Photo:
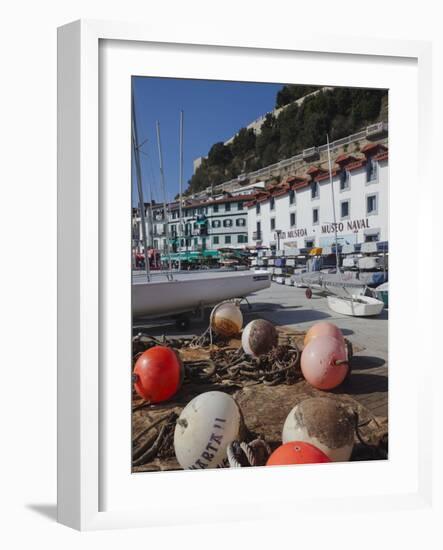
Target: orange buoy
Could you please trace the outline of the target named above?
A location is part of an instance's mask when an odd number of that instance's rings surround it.
[[[317,389],[324,390],[330,390],[341,384],[347,375],[349,370],[348,356],[345,344],[334,337],[325,335],[321,335],[311,340],[303,350],[300,364],[303,375],[308,382]]]
[[[305,346],[312,340],[318,336],[324,335],[331,336],[336,338],[344,343],[344,338],[342,333],[340,329],[334,324],[330,322],[325,321],[321,321],[313,325],[307,332],[304,338],[304,344]]]
[[[309,443],[298,441],[294,441],[283,444],[272,453],[267,462],[266,466],[301,464],[326,463],[332,462],[331,461],[328,456],[322,451],[313,445]]]
[[[169,399],[177,392],[181,385],[184,374],[183,365],[177,353],[172,348],[161,346],[156,346],[147,350],[137,359],[133,373],[133,381],[136,392],[144,399],[152,403],[158,403]]]

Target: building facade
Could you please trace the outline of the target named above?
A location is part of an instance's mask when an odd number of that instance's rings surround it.
[[[330,147],[334,201],[330,182],[328,152],[326,146],[312,147],[286,161],[279,161],[277,168],[269,167],[261,170],[260,174],[268,170],[267,177],[245,186],[244,181],[228,182],[228,187],[214,196],[209,192],[186,198],[182,204],[181,215],[178,201],[166,206],[166,214],[162,204],[147,204],[145,209],[148,245],[160,251],[189,252],[227,248],[266,247],[281,249],[330,246],[335,242],[335,228],[339,244],[356,244],[371,240],[386,241],[389,237],[389,197],[388,134],[387,123],[380,122],[346,138],[332,143]],[[142,252],[141,219],[133,209],[133,248]]]
[[[280,249],[330,246],[335,242],[335,228],[339,244],[354,244],[371,240],[384,241],[389,239],[388,213],[389,209],[389,191],[388,148],[382,143],[368,143],[356,154],[343,153],[333,159],[332,182],[334,189],[334,202],[330,181],[329,170],[322,164],[311,164],[304,175],[289,176],[280,183],[259,194],[251,201],[247,203],[248,217],[248,242],[253,245]],[[333,204],[335,206],[335,225]]]

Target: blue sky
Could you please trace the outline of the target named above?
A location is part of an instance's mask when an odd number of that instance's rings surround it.
[[[258,117],[274,108],[276,94],[283,84],[271,84],[159,78],[133,77],[139,143],[148,140],[142,148],[145,154],[141,155],[144,195],[145,201],[149,200],[149,190],[152,189],[154,201],[163,201],[159,183],[160,177],[155,124],[158,119],[160,124],[166,186],[169,201],[179,192],[179,122],[180,110],[184,110],[184,190],[193,172],[193,160],[200,156],[205,156],[212,145],[216,142],[228,139],[240,129]],[[138,200],[134,192],[134,204]],[[135,191],[135,181],[132,187]]]

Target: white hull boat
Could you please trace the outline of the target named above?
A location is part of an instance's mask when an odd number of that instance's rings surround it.
[[[219,270],[215,271],[203,270],[205,271],[175,272],[169,280],[164,273],[151,273],[150,281],[146,281],[146,274],[133,274],[132,291],[132,307],[134,316],[156,317],[193,311],[203,307],[213,305],[227,299],[244,297],[252,293],[269,287],[271,282],[270,274],[265,271],[227,271]]]
[[[353,295],[349,297],[327,296],[328,306],[332,311],[345,315],[366,317],[367,316],[375,316],[380,314],[384,307],[383,301],[368,296],[358,295]]]
[[[360,295],[365,293],[367,287],[365,283],[360,281],[352,273],[342,273],[306,272],[304,273],[294,274],[291,279],[297,287],[310,289],[315,292],[341,296]]]

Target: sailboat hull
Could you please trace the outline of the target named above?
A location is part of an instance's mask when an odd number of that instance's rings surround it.
[[[206,271],[183,273],[174,274],[174,280],[167,280],[166,276],[154,274],[148,283],[142,276],[137,275],[133,278],[132,291],[132,307],[134,316],[150,316],[155,317],[175,314],[186,311],[191,311],[200,307],[212,305],[227,299],[246,296],[252,293],[269,287],[271,282],[270,273],[262,271],[236,271],[228,272],[218,271],[214,272]]]

